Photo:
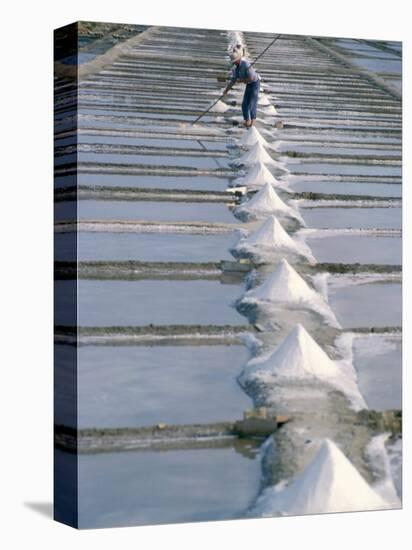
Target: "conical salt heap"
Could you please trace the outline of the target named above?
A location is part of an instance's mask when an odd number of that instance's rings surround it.
[[[323,380],[342,376],[341,370],[337,366],[328,356],[312,337],[308,333],[301,324],[298,324],[288,335],[270,357],[263,362],[259,364],[258,369],[280,376],[298,378],[315,377]]]
[[[249,148],[253,146],[257,143],[260,143],[263,147],[270,148],[270,145],[261,134],[258,129],[254,125],[248,130],[244,131],[243,135],[239,142],[242,147]]]
[[[282,259],[273,273],[259,286],[250,290],[246,293],[246,297],[264,301],[287,302],[291,303],[320,300],[321,298],[314,290],[310,288],[306,282],[290,265],[286,259]],[[282,245],[286,247],[290,246],[291,237],[281,228],[279,232],[278,242]]]
[[[263,145],[258,141],[250,148],[250,150],[243,155],[238,159],[234,160],[235,164],[252,165],[261,163],[274,166],[279,166],[277,162],[269,155]]]
[[[375,492],[359,473],[355,467],[345,456],[335,443],[326,438],[322,443],[315,457],[300,475],[284,488],[273,487],[267,488],[257,500],[251,515],[269,516],[278,515],[296,515],[328,513],[387,509],[391,505]]]
[[[264,164],[263,162],[259,162],[254,165],[250,170],[246,176],[238,179],[236,181],[238,185],[244,185],[252,189],[261,187],[268,183],[276,187],[287,189],[286,185],[281,183],[275,178]]]
[[[334,387],[346,396],[355,410],[367,408],[366,404],[359,390],[355,371],[340,361],[333,361],[307,332],[302,325],[298,323],[272,354],[261,358],[257,357],[251,360],[242,374],[242,381],[257,381],[271,385],[275,382],[270,377],[295,380],[310,379],[315,378],[328,385]]]
[[[236,247],[237,250],[243,249],[247,250],[248,248],[257,252],[261,249],[269,249],[275,251],[289,251],[301,256],[307,257],[311,259],[310,251],[307,251],[305,245],[295,242],[287,233],[274,215],[271,215],[258,229],[240,241]]]
[[[261,106],[267,106],[271,105],[269,98],[268,99],[267,95],[261,95],[258,100],[258,105]]]
[[[242,304],[261,302],[283,303],[298,306],[304,309],[310,309],[316,312],[325,318],[326,322],[332,326],[340,328],[338,321],[329,306],[324,300],[321,295],[309,287],[305,280],[292,268],[286,259],[282,259],[273,273],[259,286],[248,291],[241,300]],[[283,236],[278,238],[288,246],[290,238],[285,231]]]
[[[262,189],[261,189],[248,201],[239,205],[236,209],[236,213],[244,213],[252,216],[259,217],[269,214],[275,213],[295,218],[302,222],[301,217],[297,211],[286,204],[282,200],[278,195],[270,183],[266,183]]]
[[[263,245],[272,246],[289,244],[292,247],[294,243],[278,221],[275,216],[272,215],[255,231],[245,238],[245,243],[256,245]]]
[[[230,109],[231,107],[227,104],[220,100],[210,109],[212,112],[223,113]]]

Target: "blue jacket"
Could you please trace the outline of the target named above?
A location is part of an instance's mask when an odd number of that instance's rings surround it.
[[[242,58],[239,64],[234,66],[230,80],[230,84],[234,84],[238,79],[242,80],[249,79],[252,81],[260,80],[260,76],[258,74],[251,65],[251,62],[244,58]]]

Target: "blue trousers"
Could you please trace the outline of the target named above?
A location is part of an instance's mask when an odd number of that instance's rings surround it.
[[[242,103],[242,111],[244,120],[256,119],[257,104],[260,87],[260,80],[259,80],[248,83],[246,86]]]

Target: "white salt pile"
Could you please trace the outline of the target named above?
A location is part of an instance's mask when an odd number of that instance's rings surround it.
[[[266,183],[251,199],[241,204],[236,208],[234,210],[235,215],[243,215],[254,218],[260,218],[272,214],[276,214],[291,217],[297,219],[303,224],[303,221],[298,211],[284,203],[278,195],[270,183]]]
[[[395,508],[398,508],[402,505],[395,486],[395,479],[400,472],[392,471],[391,463],[386,444],[392,434],[384,433],[373,437],[366,448],[366,456],[373,468],[374,474],[380,480],[374,484],[374,488],[377,493]],[[399,490],[401,493],[401,483],[399,483]]]
[[[301,474],[285,486],[284,482],[276,486],[265,489],[257,501],[250,515],[257,516],[296,515],[359,511],[387,509],[391,507],[389,503],[380,496],[373,490],[359,473],[355,467],[345,456],[335,443],[327,439],[322,442],[319,450],[312,461]]]
[[[261,134],[258,129],[254,126],[249,129],[244,131],[242,138],[239,141],[239,145],[245,148],[249,148],[253,146],[257,143],[260,143],[263,147],[270,148],[272,147],[265,139]]]
[[[322,316],[328,324],[337,328],[341,328],[329,306],[325,301],[320,294],[308,286],[306,282],[290,265],[286,259],[282,259],[275,270],[261,285],[246,292],[241,301],[242,304],[258,304],[263,303],[286,304],[312,310]],[[286,246],[288,242],[285,238]]]
[[[211,112],[224,113],[231,108],[230,106],[223,102],[224,101],[219,100],[210,110]]]
[[[258,100],[258,105],[261,106],[270,106],[271,104],[269,98],[266,96],[268,95],[261,95]]]
[[[287,185],[282,183],[276,179],[264,164],[265,163],[261,162],[254,165],[250,170],[245,177],[240,178],[236,179],[236,185],[246,186],[251,189],[259,188],[263,186],[268,183],[274,186],[279,188],[288,189]]]
[[[268,252],[275,252],[284,253],[289,252],[305,258],[310,261],[314,260],[310,250],[303,243],[295,242],[284,229],[274,215],[271,215],[258,229],[247,236],[240,239],[239,243],[236,245],[235,250],[239,252],[247,252],[256,254]]]
[[[279,376],[283,376],[293,378],[300,378],[315,377],[323,380],[341,376],[341,371],[336,363],[330,359],[323,350],[308,333],[301,324],[298,324],[288,335],[274,352],[262,362],[253,361],[255,371],[262,371]]]
[[[273,273],[259,286],[248,291],[245,296],[261,301],[301,302],[306,301],[308,302],[319,297],[314,290],[310,288],[306,282],[289,263],[286,259],[282,259]],[[286,247],[289,245],[289,236],[285,231],[279,240],[284,243]]]
[[[249,165],[253,165],[261,163],[274,166],[280,166],[267,152],[265,148],[261,142],[257,141],[250,149],[250,150],[243,155],[238,159],[233,162],[236,164]]]
[[[252,359],[248,363],[241,376],[241,383],[256,381],[270,389],[275,387],[279,382],[279,378],[295,380],[311,379],[315,378],[328,385],[334,387],[346,395],[354,409],[359,410],[367,407],[358,387],[356,373],[352,365],[349,365],[342,361],[335,361],[330,358],[319,345],[308,333],[301,324],[297,324],[284,340],[273,353]]]

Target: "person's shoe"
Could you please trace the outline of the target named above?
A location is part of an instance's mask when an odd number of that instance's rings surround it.
[[[256,120],[257,119],[252,119],[251,122],[250,126],[253,126],[255,124]]]
[[[249,128],[252,124],[250,120],[245,120],[244,122],[244,126],[247,128]]]

